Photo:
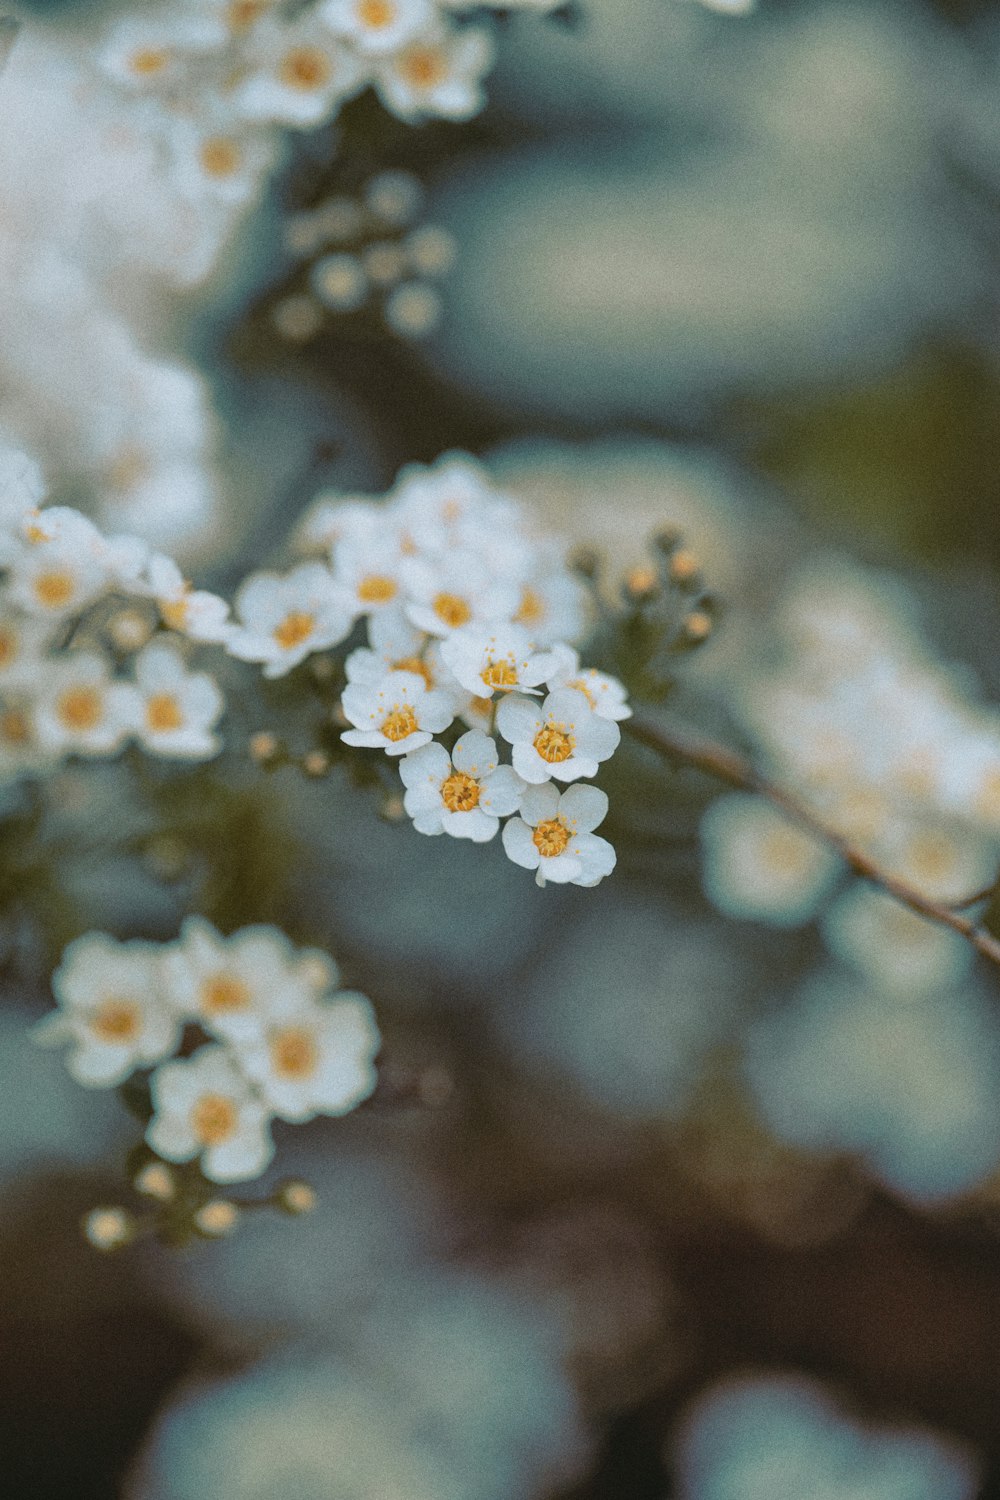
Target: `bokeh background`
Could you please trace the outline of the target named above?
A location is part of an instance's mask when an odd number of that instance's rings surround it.
[[[115,768],[64,767],[52,778],[46,834],[27,859],[15,833],[4,839],[0,1077],[0,1453],[4,1494],[36,1500],[414,1500],[943,1500],[1000,1495],[1000,980],[876,912],[845,918],[842,885],[802,912],[751,910],[759,853],[703,818],[719,789],[630,750],[608,775],[620,869],[597,890],[537,889],[495,852],[424,841],[339,777],[264,776],[237,754],[179,804],[134,799]],[[0,79],[0,428],[42,460],[58,494],[171,548],[200,580],[222,589],[280,554],[282,539],[317,492],[385,492],[401,465],[464,449],[574,542],[597,546],[612,579],[642,561],[651,531],[679,526],[719,606],[714,639],[682,666],[675,697],[686,718],[783,766],[795,761],[793,706],[811,698],[855,740],[887,732],[903,700],[914,753],[946,749],[935,695],[954,693],[988,741],[1000,688],[1000,368],[1000,7],[989,0],[761,0],[749,15],[721,15],[690,0],[575,0],[565,13],[505,18],[486,110],[466,124],[404,125],[365,93],[331,125],[298,137],[240,215],[197,244],[143,156],[109,148],[84,68],[112,6],[34,0]],[[266,919],[329,949],[376,1004],[386,1043],[380,1092],[350,1119],[284,1131],[278,1165],[315,1183],[320,1205],[308,1220],[253,1219],[229,1242],[100,1258],[79,1237],[80,1214],[117,1196],[132,1125],[115,1099],[82,1091],[28,1039],[59,943],[89,927],[167,938],[204,894],[206,847],[220,848],[212,908],[233,923]],[[316,258],[363,254],[428,225],[418,299],[389,310],[398,265],[355,307],[344,265],[324,289]],[[962,876],[997,866],[997,821],[974,828],[952,806],[927,816]],[[863,706],[848,657],[806,674],[842,621],[891,668]],[[350,216],[385,171],[408,174],[381,229]]]

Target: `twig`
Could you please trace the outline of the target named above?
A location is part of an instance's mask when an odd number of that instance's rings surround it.
[[[687,729],[638,714],[623,725],[635,739],[681,765],[691,766],[734,788],[759,794],[800,826],[830,846],[856,876],[876,886],[914,912],[961,935],[985,958],[1000,965],[1000,941],[979,923],[962,914],[961,910],[993,895],[993,887],[953,905],[932,900],[908,882],[882,869],[868,854],[830,826],[803,801],[764,776],[747,757],[718,742],[699,737]]]

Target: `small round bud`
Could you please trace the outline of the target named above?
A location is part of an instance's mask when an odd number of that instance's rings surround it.
[[[403,796],[396,794],[390,794],[384,798],[380,808],[381,816],[386,820],[392,822],[402,821],[406,814]]]
[[[696,610],[687,616],[684,622],[684,632],[688,639],[695,642],[700,642],[706,639],[711,633],[713,626],[712,618],[706,611]]]
[[[281,337],[292,343],[305,343],[318,333],[324,322],[323,311],[314,298],[306,294],[294,294],[286,297],[276,304],[271,315],[273,325]]]
[[[399,283],[387,298],[383,310],[385,321],[394,332],[405,338],[422,338],[434,332],[441,322],[444,311],[444,304],[440,294],[432,285],[416,280]]]
[[[249,751],[251,758],[259,764],[265,764],[275,759],[280,753],[281,745],[277,736],[272,731],[259,731],[251,735],[249,742]]]
[[[215,1238],[227,1236],[235,1230],[239,1220],[239,1211],[235,1204],[225,1199],[218,1199],[207,1202],[194,1214],[194,1227],[204,1235]]]
[[[331,763],[329,756],[321,750],[314,750],[307,753],[302,760],[302,769],[306,775],[315,778],[321,778],[329,772]]]
[[[152,633],[152,621],[142,610],[134,608],[124,608],[115,612],[108,621],[105,628],[109,639],[116,648],[124,652],[134,652],[140,650],[148,641]]]
[[[625,584],[627,592],[634,598],[646,598],[655,592],[658,580],[656,572],[651,566],[641,565],[632,568],[626,575]]]
[[[174,1175],[165,1163],[157,1161],[147,1163],[134,1178],[133,1185],[137,1192],[161,1202],[168,1202],[174,1197],[176,1189]]]
[[[671,554],[668,571],[671,581],[678,584],[689,584],[697,578],[700,572],[700,564],[696,555],[689,549],[681,548]]]
[[[400,280],[406,270],[406,257],[402,248],[399,244],[389,241],[380,241],[371,245],[364,254],[363,261],[365,270],[372,283],[381,286],[393,285]]]
[[[100,1207],[92,1210],[83,1218],[81,1227],[84,1237],[94,1248],[104,1252],[111,1252],[124,1246],[135,1236],[136,1224],[132,1216],[120,1207]]]
[[[298,1216],[312,1212],[316,1206],[317,1196],[313,1187],[302,1179],[291,1179],[279,1185],[275,1194],[276,1205],[289,1215]]]

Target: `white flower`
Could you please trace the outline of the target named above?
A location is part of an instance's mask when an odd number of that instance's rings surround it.
[[[550,557],[544,571],[539,571],[521,588],[519,600],[512,615],[515,622],[524,626],[538,645],[548,645],[578,638],[583,632],[586,622],[587,593],[582,581],[568,570],[554,557]]]
[[[135,91],[161,90],[166,86],[176,85],[184,76],[194,56],[222,45],[227,37],[220,23],[193,11],[163,11],[157,19],[126,17],[111,29],[97,57],[98,66],[115,83]]]
[[[516,812],[525,784],[511,767],[499,764],[495,742],[478,730],[470,730],[457,741],[450,757],[444,747],[433,742],[402,759],[399,771],[405,787],[404,806],[418,832],[431,835],[444,833],[478,842],[488,841],[497,834],[500,817]]]
[[[392,510],[403,533],[417,552],[443,554],[458,548],[485,558],[492,572],[523,572],[531,558],[521,535],[523,529],[520,509],[512,499],[495,491],[483,467],[466,455],[448,454],[429,467],[411,463],[400,472],[391,499]]]
[[[0,444],[0,561],[6,561],[13,534],[19,535],[22,523],[27,516],[37,512],[45,494],[45,483],[39,466],[25,454]]]
[[[347,496],[331,492],[324,492],[315,499],[296,524],[292,536],[292,544],[297,551],[332,555],[335,548],[343,541],[363,540],[372,536],[385,521],[386,509],[369,497]]]
[[[626,688],[619,680],[594,668],[581,669],[579,653],[573,648],[560,641],[553,644],[552,651],[558,662],[557,669],[546,679],[550,689],[571,688],[583,693],[595,714],[602,718],[618,721],[631,717],[632,711],[627,702]]]
[[[401,602],[403,590],[402,574],[404,561],[401,538],[388,523],[389,517],[383,512],[369,527],[362,523],[342,537],[333,549],[332,560],[333,576],[350,597],[354,611],[358,614],[370,614]]]
[[[148,750],[164,756],[196,760],[215,756],[221,747],[221,740],[211,732],[224,710],[224,698],[214,678],[206,673],[189,672],[179,649],[166,642],[153,640],[135,659],[134,671],[140,702],[136,734]]]
[[[838,859],[827,846],[795,825],[760,798],[739,792],[716,799],[704,814],[701,824],[704,888],[713,905],[727,916],[766,922],[780,927],[794,927],[811,920],[842,869]]]
[[[495,52],[491,37],[486,31],[469,27],[457,30],[440,25],[432,27],[387,57],[379,59],[375,74],[375,86],[386,108],[403,120],[416,120],[431,115],[459,121],[469,119],[481,110],[485,102],[481,81],[493,64]]]
[[[344,732],[341,737],[349,745],[372,748],[382,748],[391,756],[405,755],[428,743],[434,734],[442,731],[452,722],[453,714],[449,698],[439,691],[428,691],[423,676],[407,671],[393,671],[372,683],[350,682],[342,695],[343,712],[355,728]]]
[[[516,695],[502,699],[497,712],[497,729],[512,746],[512,758],[515,770],[529,783],[540,784],[552,778],[566,782],[597,775],[598,763],[612,756],[620,741],[620,731],[616,723],[595,713],[585,695],[574,688],[559,688],[548,695],[540,705],[533,699]]]
[[[494,692],[536,693],[557,664],[550,652],[535,652],[528,634],[519,626],[505,625],[493,627],[467,626],[453,632],[441,647],[442,659],[464,689],[478,697],[492,697]]]
[[[318,1114],[344,1115],[373,1092],[377,1079],[374,1063],[381,1041],[371,1005],[363,995],[343,991],[330,999],[278,1003],[270,1009],[261,1035],[239,1049],[239,1064],[278,1117],[302,1123]]]
[[[97,598],[110,584],[110,574],[104,541],[96,527],[79,513],[60,507],[52,507],[28,516],[22,528],[23,544],[6,560],[10,567],[9,596],[16,605],[33,614],[58,618],[80,611]]]
[[[171,629],[195,641],[207,643],[225,642],[234,628],[229,619],[229,606],[224,600],[210,592],[192,589],[173,560],[161,554],[152,554],[148,560],[144,580],[136,591],[148,594],[155,600],[164,623]]]
[[[609,842],[593,833],[606,816],[608,805],[607,795],[596,787],[574,785],[561,794],[551,782],[536,786],[529,786],[522,796],[518,816],[504,824],[501,841],[509,858],[521,867],[537,870],[536,881],[542,886],[547,881],[594,886],[615,867],[615,851]]]
[[[52,639],[53,631],[52,623],[7,609],[0,602],[0,686],[6,689],[21,686],[29,687],[38,681],[46,648]]]
[[[263,662],[265,677],[282,676],[312,652],[340,643],[350,633],[354,618],[349,600],[324,563],[312,562],[303,564],[284,575],[263,572],[253,575],[241,585],[234,604],[241,623],[228,636],[225,649],[238,659]]]
[[[376,682],[392,670],[415,672],[424,677],[428,689],[434,685],[423,655],[426,639],[425,632],[412,625],[399,608],[388,608],[370,616],[367,623],[369,646],[358,648],[349,654],[344,664],[348,682]]]
[[[170,996],[177,1009],[215,1035],[227,1041],[238,1042],[259,1035],[263,1019],[280,995],[288,994],[304,1002],[322,988],[331,969],[324,975],[315,953],[297,954],[285,935],[275,927],[260,925],[248,926],[225,938],[202,917],[190,916],[183,922],[180,938],[166,956],[165,975]]]
[[[168,142],[171,155],[171,176],[182,193],[196,202],[202,200],[231,204],[246,203],[257,196],[262,181],[276,164],[281,142],[276,132],[266,128],[251,128],[220,110],[200,120],[184,116],[171,120]]]
[[[252,73],[238,91],[234,102],[238,110],[250,118],[271,121],[304,130],[318,125],[335,113],[336,107],[363,86],[366,75],[358,58],[315,17],[308,14],[292,25],[265,23],[258,27],[248,48],[247,61]]]
[[[958,933],[952,932],[908,909],[886,893],[859,882],[846,891],[824,915],[822,927],[828,947],[838,958],[858,969],[882,990],[896,991],[904,996],[942,990],[963,980],[973,964],[974,950]]]
[[[425,557],[407,558],[402,568],[407,594],[406,613],[413,622],[429,634],[446,636],[465,626],[497,623],[509,618],[517,606],[518,592],[509,580],[493,578],[481,559],[473,553],[454,550],[433,561]]]
[[[393,51],[415,36],[429,24],[436,12],[429,0],[324,0],[317,13],[335,34],[345,37],[363,53],[384,53]]]
[[[138,719],[138,696],[133,686],[112,680],[108,663],[104,657],[94,652],[81,651],[48,661],[40,680],[34,718],[38,740],[43,748],[56,752],[73,752],[90,755],[106,755],[115,751],[131,733]]]
[[[167,1062],[153,1073],[150,1086],[155,1114],[146,1132],[146,1141],[161,1158],[178,1163],[200,1156],[202,1173],[214,1182],[235,1182],[257,1177],[268,1167],[275,1150],[268,1130],[271,1113],[266,1104],[255,1095],[226,1048],[214,1044],[200,1048],[190,1059]]]
[[[167,1001],[162,980],[162,952],[158,944],[134,941],[120,943],[104,933],[88,933],[68,944],[51,982],[60,1010],[45,1019],[33,1030],[35,1039],[45,1045],[73,1044],[66,1063],[73,1078],[86,1087],[111,1087],[124,1081],[136,1068],[151,1064],[172,1053],[180,1041],[181,1020]]]

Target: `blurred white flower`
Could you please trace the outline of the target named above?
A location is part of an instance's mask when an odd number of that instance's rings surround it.
[[[157,944],[134,941],[121,943],[103,933],[89,933],[68,944],[51,984],[60,1010],[38,1023],[31,1035],[43,1045],[71,1044],[66,1066],[75,1080],[86,1087],[111,1087],[124,1081],[134,1070],[157,1062],[177,1049],[181,1031],[181,1018],[169,1003],[163,986],[162,951]]]
[[[961,936],[911,911],[886,893],[859,882],[839,897],[823,916],[823,933],[831,953],[866,976],[878,987],[906,994],[947,989],[964,979],[972,967],[975,951]]]
[[[381,1041],[370,1002],[360,994],[341,991],[326,999],[303,1001],[286,990],[271,997],[259,1035],[238,1045],[238,1062],[277,1117],[298,1123],[319,1115],[343,1115],[372,1093],[378,1077],[373,1063]]]
[[[419,36],[388,55],[377,60],[374,79],[375,86],[385,107],[404,120],[411,121],[430,116],[456,120],[470,119],[486,103],[481,81],[494,62],[494,47],[491,35],[483,29],[467,28],[457,29],[431,25]]]
[[[511,618],[517,607],[517,591],[512,581],[494,575],[481,557],[457,548],[434,558],[423,556],[404,559],[402,570],[407,592],[406,613],[412,622],[431,635],[446,637],[463,626],[481,626]]]
[[[224,698],[214,678],[207,673],[189,671],[181,654],[174,645],[154,640],[135,658],[134,675],[140,701],[137,736],[146,750],[158,755],[194,760],[210,758],[221,750],[221,740],[212,732],[225,708]]]
[[[978,1489],[979,1467],[970,1452],[957,1441],[920,1428],[871,1426],[843,1412],[823,1387],[802,1375],[760,1375],[722,1381],[703,1392],[687,1411],[674,1438],[680,1500],[803,1500],[894,1500],[972,1500]]]
[[[317,13],[334,33],[348,38],[362,53],[379,54],[394,51],[426,28],[436,13],[432,0],[322,0]]]
[[[150,1082],[154,1114],[145,1134],[148,1145],[165,1160],[184,1163],[198,1156],[203,1174],[214,1182],[239,1182],[262,1175],[275,1153],[269,1130],[271,1111],[252,1090],[225,1047],[213,1043],[199,1049],[188,1059],[164,1063],[153,1073]]]
[[[454,631],[441,646],[442,659],[464,689],[476,696],[490,698],[496,693],[540,694],[541,687],[556,664],[552,652],[536,652],[530,635],[523,627],[511,624],[491,628],[471,625]]]
[[[54,632],[53,623],[5,608],[0,597],[0,687],[7,689],[14,687],[29,687],[38,680],[46,649],[52,640]]]
[[[134,731],[139,717],[137,692],[133,686],[113,680],[107,660],[93,651],[76,651],[48,661],[38,683],[34,706],[34,721],[39,743],[49,751],[101,756],[113,754]]]
[[[759,797],[737,793],[715,799],[701,820],[704,889],[715,906],[727,916],[767,922],[776,926],[796,927],[812,919],[843,869],[840,861],[827,845],[803,830]]]
[[[236,596],[235,608],[239,623],[226,638],[226,651],[239,659],[263,663],[264,675],[269,677],[282,676],[311,653],[339,643],[349,634],[354,619],[351,603],[343,588],[335,582],[328,568],[320,563],[305,563],[285,574],[255,573],[242,584]]]
[[[623,684],[617,679],[594,668],[581,668],[579,652],[562,642],[554,642],[552,649],[559,665],[546,681],[551,690],[572,689],[583,693],[592,711],[599,717],[616,721],[622,721],[632,716],[632,710],[626,701],[627,693]]]
[[[206,919],[190,915],[182,924],[179,940],[165,952],[165,979],[172,1002],[181,1014],[200,1023],[210,1033],[228,1042],[238,1043],[258,1037],[271,1008],[279,1003],[309,1005],[325,986],[322,970],[316,976],[317,955],[307,954],[308,962],[296,953],[285,934],[273,926],[251,925],[224,938]]]
[[[514,863],[537,872],[536,881],[541,887],[548,881],[594,886],[614,869],[616,855],[610,843],[592,832],[606,817],[609,800],[604,792],[592,786],[574,785],[562,793],[550,782],[528,787],[521,797],[518,816],[505,823],[502,836],[505,851]]]
[[[256,29],[248,45],[246,57],[248,76],[236,93],[236,108],[248,118],[278,123],[300,129],[316,127],[332,114],[336,106],[361,89],[366,81],[364,67],[357,55],[339,41],[318,17],[308,12],[291,24],[262,24]]]
[[[212,643],[225,642],[233,628],[229,620],[229,605],[219,597],[206,591],[194,590],[173,560],[160,554],[152,554],[148,561],[145,578],[136,591],[147,593],[157,602],[164,625],[197,642]]]
[[[517,811],[525,784],[511,767],[499,765],[495,742],[475,729],[459,737],[450,756],[443,746],[431,743],[402,758],[399,772],[406,788],[404,807],[419,832],[432,835],[442,833],[479,842],[491,840],[499,829],[499,819]]]

